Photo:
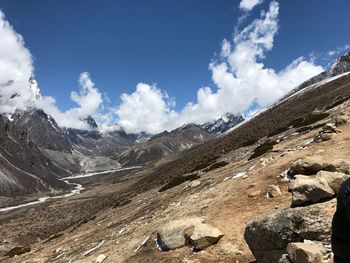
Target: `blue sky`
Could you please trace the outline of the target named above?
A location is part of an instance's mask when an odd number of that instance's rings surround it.
[[[66,111],[77,105],[69,98],[72,90],[79,90],[78,78],[81,73],[87,71],[101,93],[108,95],[111,106],[116,107],[122,102],[120,98],[121,93],[133,94],[138,83],[154,84],[173,99],[163,99],[166,105],[171,104],[166,111],[170,118],[180,113],[189,102],[196,104],[198,99],[197,92],[200,88],[208,86],[215,93],[220,87],[219,80],[213,80],[213,70],[209,69],[209,63],[214,60],[222,61],[221,52],[223,39],[231,40],[240,17],[246,17],[237,29],[241,30],[260,17],[262,10],[267,11],[271,2],[266,0],[249,11],[238,8],[241,1],[227,0],[169,0],[129,1],[65,0],[56,1],[34,0],[26,1],[16,0],[0,1],[0,8],[15,31],[23,36],[26,45],[34,59],[35,77],[39,84],[42,96],[53,96],[60,111]],[[326,66],[339,54],[328,55],[328,52],[339,49],[340,53],[347,51],[345,45],[350,44],[350,34],[348,33],[350,1],[344,0],[295,0],[291,1],[279,0],[278,31],[274,36],[273,47],[264,50],[264,58],[258,56],[257,61],[263,61],[264,67],[273,69],[277,72],[281,71],[294,60],[301,56],[317,65]],[[269,101],[262,99],[260,103],[263,107]]]

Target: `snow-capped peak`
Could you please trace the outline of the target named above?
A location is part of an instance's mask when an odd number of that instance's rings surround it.
[[[32,92],[33,96],[32,100],[35,101],[41,99],[41,96],[40,89],[36,80],[32,77],[29,80],[29,87]]]

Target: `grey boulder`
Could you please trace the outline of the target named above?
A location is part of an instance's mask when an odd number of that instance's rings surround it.
[[[319,204],[314,204],[306,207],[286,208],[281,210],[275,211],[270,214],[262,216],[248,223],[245,229],[244,237],[250,249],[258,262],[263,263],[268,263],[279,262],[283,254],[287,253],[287,244],[295,242],[303,242],[305,239],[329,243],[331,235],[331,223],[336,207],[336,201],[333,199],[330,201]]]

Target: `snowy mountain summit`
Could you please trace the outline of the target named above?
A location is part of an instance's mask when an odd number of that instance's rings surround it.
[[[241,122],[245,120],[244,119],[242,115],[235,115],[231,113],[226,113],[218,119],[211,122],[204,123],[204,124],[200,126],[205,130],[211,134],[215,135],[219,135],[227,131],[235,126]]]

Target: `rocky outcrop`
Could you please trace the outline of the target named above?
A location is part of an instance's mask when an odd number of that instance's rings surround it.
[[[270,263],[279,262],[283,254],[285,254],[287,250],[287,244],[295,242],[303,242],[305,239],[318,241],[329,242],[331,234],[331,222],[336,206],[336,202],[333,198],[333,200],[320,204],[316,204],[305,207],[287,208],[282,210],[276,211],[271,214],[260,217],[248,223],[244,235],[246,241],[257,261],[261,263]]]
[[[179,248],[185,246],[192,246],[195,251],[198,251],[203,249],[218,242],[218,241],[223,235],[220,230],[207,224],[203,224],[204,220],[201,218],[191,218],[187,219],[176,220],[171,222],[167,224],[160,229],[157,234],[157,243],[160,248],[165,251],[174,249]]]

